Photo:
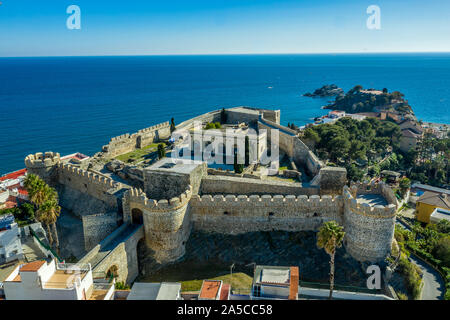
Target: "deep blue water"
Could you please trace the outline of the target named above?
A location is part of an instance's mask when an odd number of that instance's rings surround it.
[[[174,117],[176,122],[180,122],[198,114],[222,107],[230,107],[242,105],[273,109],[281,109],[282,123],[294,122],[297,126],[310,122],[313,117],[327,113],[319,108],[327,103],[328,99],[313,99],[300,96],[304,93],[333,82],[346,90],[359,83],[366,88],[386,88],[404,92],[418,118],[429,122],[450,123],[450,54],[354,54],[350,55],[273,55],[102,57],[16,58],[0,58],[0,174],[23,168],[23,159],[27,154],[42,151],[59,151],[62,155],[78,151],[90,155],[96,152],[114,136],[147,127]]]

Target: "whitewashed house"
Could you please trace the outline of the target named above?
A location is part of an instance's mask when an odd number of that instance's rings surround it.
[[[5,263],[23,258],[23,252],[20,237],[20,231],[18,226],[14,219],[14,215],[5,215],[0,217],[0,265]]]

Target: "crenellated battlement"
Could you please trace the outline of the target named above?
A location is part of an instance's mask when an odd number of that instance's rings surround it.
[[[122,184],[113,180],[113,179],[90,172],[77,167],[70,164],[66,164],[60,163],[59,167],[60,173],[60,181],[62,181],[66,178],[71,176],[81,180],[87,185],[95,184],[93,185],[100,186],[104,190],[113,189],[117,189],[121,188]],[[73,184],[75,182],[72,180],[68,180],[72,183],[69,184]]]
[[[139,204],[144,209],[151,211],[172,211],[177,209],[187,204],[192,196],[192,186],[189,185],[187,190],[179,195],[178,197],[174,197],[168,200],[166,199],[159,200],[151,199],[147,198],[146,194],[140,189],[132,188],[127,191],[127,196],[129,200],[130,204]]]
[[[147,128],[142,129],[135,133],[131,134],[127,133],[111,138],[108,144],[102,147],[102,152],[106,154],[110,157],[114,157],[121,154],[133,151],[137,148],[141,148],[147,145],[152,143],[162,137],[167,138],[170,136],[170,125],[168,121],[163,123],[157,124]]]
[[[381,205],[370,206],[369,204],[365,203],[358,203],[356,198],[357,194],[358,186],[352,186],[351,188],[345,187],[344,189],[343,196],[349,209],[353,212],[357,214],[369,216],[375,218],[390,218],[394,216],[397,208],[395,204],[389,204],[385,206]],[[366,186],[361,183],[361,187],[365,190]]]
[[[197,201],[206,204],[222,203],[226,202],[227,205],[238,205],[245,204],[256,205],[263,204],[261,205],[274,204],[283,204],[297,206],[306,206],[310,207],[317,206],[341,206],[343,197],[339,195],[339,196],[324,195],[322,196],[314,195],[310,196],[302,195],[297,196],[293,195],[251,195],[250,196],[244,195],[194,195],[192,198],[193,201]]]
[[[49,167],[54,165],[60,163],[61,158],[59,153],[53,152],[46,152],[44,153],[41,152],[37,153],[28,155],[25,159],[25,164],[27,168],[32,168],[32,167],[36,168]]]
[[[130,139],[131,137],[135,135],[136,134],[131,135],[128,133],[124,134],[123,134],[119,136],[113,137],[111,138],[110,143],[117,143],[124,142],[126,140]]]
[[[139,134],[144,134],[151,133],[157,130],[164,128],[170,127],[170,123],[168,121],[146,128],[142,129],[137,132]]]

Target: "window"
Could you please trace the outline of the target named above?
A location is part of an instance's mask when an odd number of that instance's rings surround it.
[[[258,297],[262,296],[261,295],[261,287],[257,285],[256,284],[253,288],[253,296]]]

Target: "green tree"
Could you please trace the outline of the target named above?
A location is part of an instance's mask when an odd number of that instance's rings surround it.
[[[56,222],[61,210],[61,208],[58,203],[58,195],[55,189],[52,188],[48,185],[39,177],[30,173],[25,180],[24,185],[29,195],[31,201],[37,208],[35,215],[37,220],[45,225],[47,230],[47,234],[50,245],[54,244],[59,252],[59,241],[56,226]]]
[[[176,130],[175,121],[174,123],[174,119],[172,116],[170,124],[170,132],[172,133]]]
[[[405,177],[401,179],[400,180],[399,182],[400,192],[403,198],[405,196],[407,192],[411,185],[411,180],[406,177]]]
[[[343,137],[337,137],[330,140],[330,155],[333,161],[337,161],[337,159],[343,157],[347,155],[350,149],[351,144],[349,140]]]
[[[234,156],[234,169],[235,173],[239,174],[243,172],[244,166],[244,164],[242,164],[238,163],[238,156],[237,151]]]
[[[318,133],[314,130],[311,128],[306,128],[304,131],[303,138],[308,141],[309,141],[313,144],[314,148],[320,141],[320,137]]]
[[[220,115],[220,121],[222,124],[226,124],[227,122],[227,116],[226,112],[224,108],[222,108]]]
[[[317,245],[319,248],[323,248],[330,257],[330,290],[329,299],[332,299],[332,295],[334,286],[335,260],[335,254],[337,248],[341,247],[342,243],[345,233],[342,226],[340,226],[334,221],[328,221],[323,224],[320,228],[317,237]]]
[[[57,196],[56,191],[50,193],[49,198],[42,203],[36,213],[37,219],[41,222],[45,224],[50,235],[53,231],[53,236],[49,238],[49,243],[51,238],[51,240],[54,244],[59,254],[59,239],[57,230],[56,223],[61,211],[61,207],[58,204],[58,200]],[[50,225],[52,229],[50,232]]]
[[[250,150],[248,149],[250,149],[249,142],[249,137],[247,136],[245,136],[245,166],[248,166],[249,165],[250,157],[250,153],[249,155]]]
[[[166,156],[165,145],[163,143],[159,143],[157,149],[158,154],[158,158],[161,159],[165,157]]]
[[[450,267],[450,236],[444,236],[446,237],[441,237],[436,243],[432,251],[434,256],[438,259],[442,261],[445,266],[446,267]]]

